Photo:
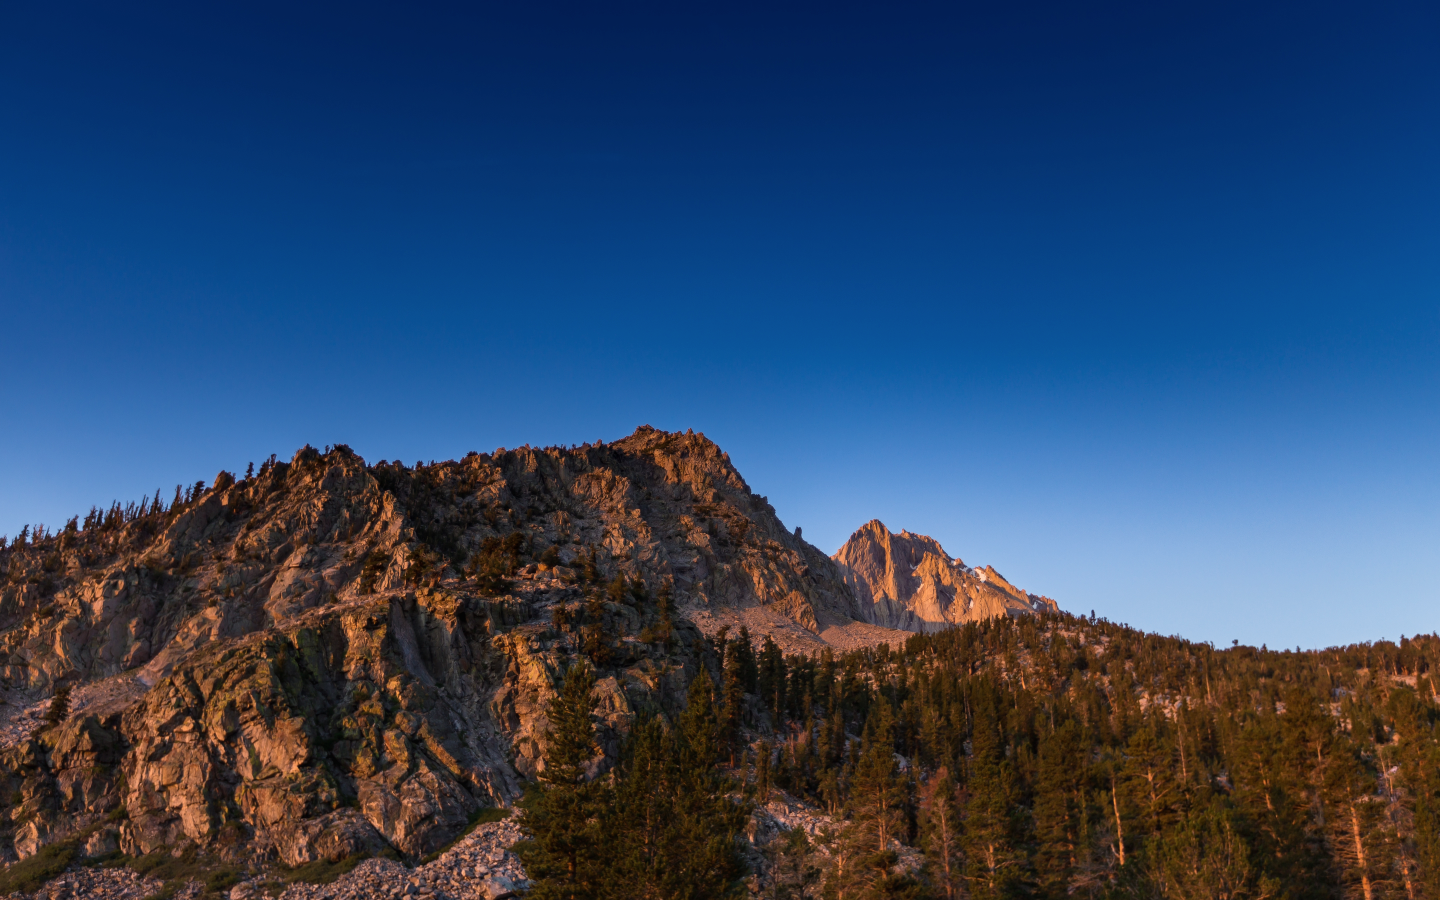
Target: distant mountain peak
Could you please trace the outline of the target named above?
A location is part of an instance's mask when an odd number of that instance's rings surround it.
[[[845,580],[862,604],[873,611],[873,623],[886,627],[910,631],[936,631],[952,625],[1004,615],[1020,615],[1059,610],[1054,600],[1017,589],[990,565],[978,570],[949,555],[938,541],[928,536],[907,532],[893,533],[879,519],[872,519],[854,532],[832,559],[843,569]]]

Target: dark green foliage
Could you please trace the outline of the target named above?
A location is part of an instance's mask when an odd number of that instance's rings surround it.
[[[894,716],[888,701],[882,700],[872,706],[859,754],[848,782],[849,804],[849,824],[842,838],[843,844],[834,876],[837,885],[866,898],[909,896],[917,888],[910,876],[897,868],[899,861],[895,846],[906,838],[908,784],[898,766],[894,749]]]
[[[742,624],[736,645],[737,665],[738,674],[745,691],[749,693],[755,693],[758,689],[758,669],[756,657],[753,648],[753,642],[747,627]]]
[[[592,545],[587,553],[576,559],[579,570],[580,580],[585,583],[594,583],[599,580],[599,571],[596,559],[596,550]]]
[[[617,574],[606,587],[606,596],[611,602],[618,603],[626,602],[629,596],[629,586],[624,574]]]
[[[62,842],[53,843],[41,848],[35,855],[10,865],[0,872],[0,895],[8,895],[14,892],[31,892],[47,881],[63,873],[75,858],[78,841],[73,839]]]
[[[881,701],[872,707],[858,759],[848,782],[853,840],[868,854],[882,853],[889,849],[892,842],[904,838],[905,806],[908,800],[906,783],[897,765],[894,748],[894,717],[889,702]]]
[[[636,723],[626,741],[618,764],[607,779],[586,781],[584,766],[594,755],[589,693],[595,678],[587,668],[572,669],[550,711],[552,724],[541,785],[528,799],[526,823],[535,837],[517,848],[535,884],[530,896],[542,900],[627,900],[634,897],[679,898],[709,900],[742,896],[745,871],[736,842],[748,818],[749,808],[731,797],[734,788],[715,765],[715,726],[708,677],[701,674],[692,683],[691,702],[676,728],[654,718]]]
[[[770,636],[766,634],[758,661],[756,677],[756,687],[762,701],[776,719],[783,715],[786,708],[786,668],[783,655]]]
[[[755,766],[754,795],[758,803],[763,804],[768,802],[772,786],[771,777],[771,766],[773,754],[773,747],[767,742],[762,741],[757,748]]]
[[[228,889],[241,882],[241,874],[237,871],[228,869],[209,872],[202,881],[203,892],[207,894],[218,894],[222,892],[228,893]]]
[[[69,713],[71,690],[70,686],[66,685],[57,689],[45,714],[44,718],[45,722],[51,725],[61,724],[65,721]]]
[[[1003,729],[1003,700],[1000,690],[989,680],[976,682],[970,699],[973,720],[963,816],[965,821],[963,844],[966,860],[966,870],[972,896],[979,898],[998,898],[1018,895],[1026,872],[1020,846],[1023,839],[1024,813],[1019,804],[1021,797],[1013,756]]]
[[[140,874],[160,879],[164,883],[156,898],[171,898],[194,880],[202,886],[201,896],[212,897],[228,894],[228,889],[240,880],[240,871],[236,868],[204,854],[192,846],[177,855],[164,847],[141,857],[114,861],[110,865],[125,865]]]
[[[597,898],[603,876],[596,863],[601,853],[603,833],[599,826],[600,803],[597,784],[587,781],[584,766],[595,754],[594,726],[591,717],[594,671],[582,663],[572,666],[549,710],[550,728],[546,736],[547,746],[539,790],[527,805],[527,823],[535,837],[516,848],[536,886],[531,894],[536,900]]]
[[[330,884],[353,869],[368,856],[357,854],[334,861],[318,860],[307,863],[285,872],[283,881],[316,884]]]
[[[1072,720],[1064,723],[1041,745],[1035,780],[1035,794],[1032,807],[1035,845],[1034,862],[1039,889],[1044,896],[1058,898],[1066,895],[1079,861],[1087,813],[1084,767],[1076,763],[1086,756],[1080,726]]]
[[[729,755],[731,767],[736,764],[741,744],[741,728],[743,724],[745,705],[745,695],[743,677],[743,665],[739,641],[732,641],[725,644],[725,659],[723,673],[723,700],[720,721],[720,738]]]
[[[641,642],[662,644],[667,651],[674,649],[674,622],[673,585],[668,579],[660,584],[656,594],[654,608],[655,620],[643,629],[640,638]]]
[[[420,584],[431,574],[438,571],[443,566],[443,560],[425,544],[415,546],[410,562],[405,572],[405,582],[411,584]]]
[[[595,605],[593,614],[586,614],[592,621],[583,627],[581,634],[581,651],[594,665],[602,667],[609,665],[613,657],[613,648],[611,642],[611,637],[606,628],[603,607]]]
[[[572,612],[569,607],[562,603],[558,603],[552,608],[551,617],[552,625],[557,629],[563,629],[569,626],[572,620]]]
[[[962,849],[962,823],[957,796],[957,788],[947,769],[942,768],[932,778],[927,790],[921,813],[920,839],[925,856],[925,872],[936,896],[951,900],[964,895],[964,857]]]
[[[484,593],[499,594],[509,590],[511,586],[510,578],[520,566],[524,537],[518,532],[513,532],[503,538],[489,537],[482,542],[480,552],[472,556],[468,568],[469,574],[475,578],[477,588]]]
[[[657,719],[637,725],[627,744],[612,787],[607,791],[604,830],[622,849],[610,867],[604,897],[649,897],[722,898],[743,896],[742,877],[746,874],[735,843],[748,817],[748,808],[728,796],[730,785],[713,765],[697,764],[684,734],[667,728]]]
[[[686,754],[685,764],[694,767],[713,765],[717,760],[719,752],[719,724],[715,715],[714,686],[707,671],[702,668],[691,681],[688,691],[686,708],[680,718],[679,725],[683,740],[682,745]]]
[[[575,788],[584,782],[584,763],[593,757],[595,749],[593,724],[591,720],[591,694],[595,681],[594,671],[582,664],[576,664],[567,673],[559,694],[550,704],[549,715],[551,727],[546,736],[548,745],[545,768],[541,775],[542,782],[563,789]]]
[[[767,900],[797,900],[809,896],[814,887],[818,885],[822,874],[820,868],[813,862],[813,848],[804,830],[798,827],[771,842],[765,849],[765,856],[768,867],[768,884],[764,896]]]
[[[362,565],[360,581],[360,592],[366,594],[373,593],[379,577],[389,565],[390,559],[385,553],[379,550],[375,550],[366,555]]]
[[[1193,810],[1179,826],[1166,831],[1155,840],[1146,858],[1146,876],[1149,890],[1162,897],[1253,898],[1277,896],[1283,885],[1276,878],[1264,875],[1252,861],[1250,849],[1237,831],[1231,810],[1217,798],[1211,805]]]
[[[854,898],[910,896],[989,898],[1271,898],[1293,900],[1440,896],[1440,697],[1432,672],[1440,663],[1440,640],[1435,637],[1309,653],[1214,648],[1140,633],[1111,623],[1061,616],[995,620],[909,640],[905,648],[785,658],[769,640],[747,659],[747,636],[718,635],[720,697],[709,677],[697,678],[682,729],[695,728],[721,761],[751,774],[750,795],[763,800],[767,781],[838,817],[844,831],[829,837],[823,875],[825,896]],[[769,896],[794,896],[789,874],[763,887]],[[762,851],[776,873],[787,872],[783,845]],[[920,871],[902,863],[908,845],[924,856]]]

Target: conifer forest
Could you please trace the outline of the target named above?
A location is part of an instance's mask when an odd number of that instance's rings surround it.
[[[523,848],[540,898],[738,897],[747,868],[740,844],[746,813],[783,793],[823,809],[834,826],[783,834],[766,849],[764,896],[775,898],[1221,898],[1415,898],[1440,896],[1440,706],[1433,666],[1440,662],[1440,641],[1428,637],[1310,652],[1212,646],[1141,633],[1125,626],[1064,614],[991,621],[909,639],[903,648],[785,657],[768,637],[754,645],[748,634],[722,635],[713,643],[715,671],[695,679],[684,714],[636,727],[613,771],[587,782],[579,764],[594,754],[586,698],[594,673],[583,661],[568,676],[552,717],[556,731],[546,773],[528,800],[535,838]]]

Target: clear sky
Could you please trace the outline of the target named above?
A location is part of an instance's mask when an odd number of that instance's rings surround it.
[[[1440,8],[1431,2],[1341,3],[638,3],[574,4],[6,4],[0,11],[0,534],[203,478],[309,444],[347,443],[367,458],[446,459],[473,449],[617,439],[640,425],[703,431],[728,450],[753,487],[827,552],[869,517],[938,537],[951,552],[1075,610],[1202,640],[1306,647],[1440,630]]]

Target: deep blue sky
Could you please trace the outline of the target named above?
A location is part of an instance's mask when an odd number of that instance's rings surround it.
[[[0,22],[0,534],[229,470],[305,444],[348,443],[370,460],[455,458],[472,449],[618,438],[642,423],[706,432],[785,519],[830,552],[867,518],[935,535],[954,553],[1074,609],[1203,640],[1312,646],[1440,630],[1440,10],[1432,3],[1008,3],[979,4],[509,3],[451,9],[415,4],[5,4]]]

